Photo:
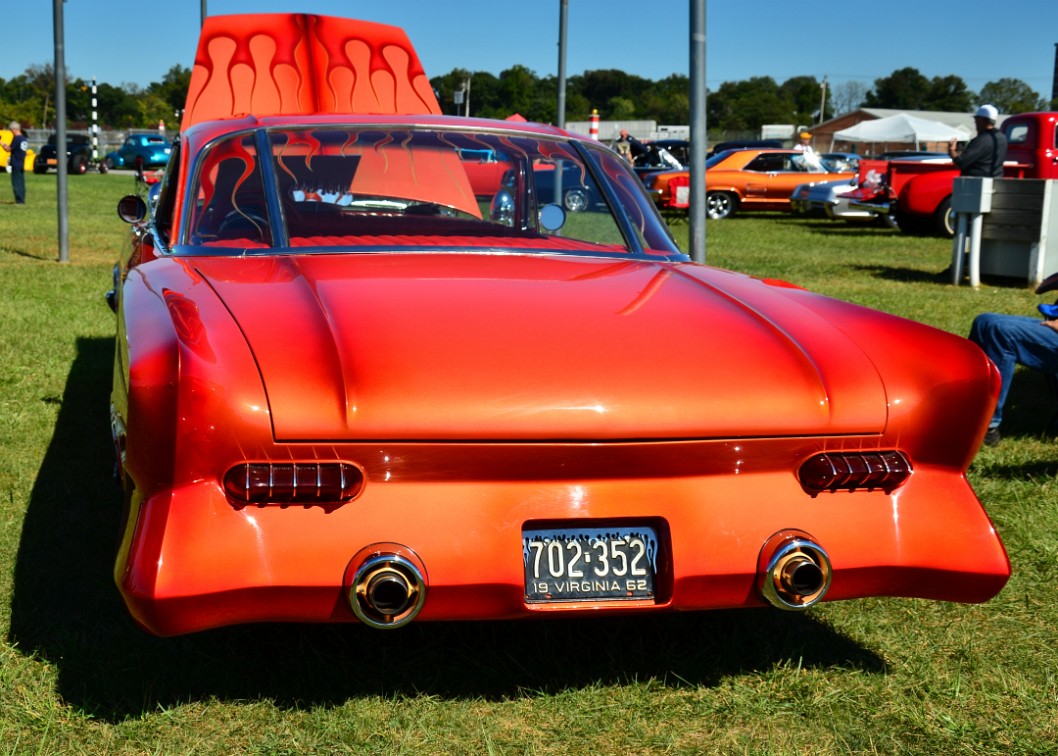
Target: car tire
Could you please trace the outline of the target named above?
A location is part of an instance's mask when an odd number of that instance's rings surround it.
[[[70,173],[76,175],[84,175],[87,171],[87,160],[82,156],[75,156],[71,162],[70,167]]]
[[[953,238],[955,233],[955,214],[952,210],[951,201],[951,197],[949,194],[938,206],[934,214],[934,224],[936,232],[940,235],[949,238]]]
[[[114,160],[110,157],[106,157],[103,162],[107,169],[107,170],[111,170],[117,167]]]
[[[707,194],[706,203],[706,213],[708,218],[716,220],[729,218],[737,211],[738,201],[736,196],[727,192],[711,192]]]
[[[33,170],[34,174],[38,174],[39,175],[47,173],[47,167],[42,167],[34,166]]]
[[[100,174],[105,174],[109,172],[110,168],[105,160],[97,164],[97,169]]]
[[[570,212],[581,212],[587,209],[588,205],[588,197],[586,191],[579,189],[572,189],[565,193],[563,202],[566,209]]]

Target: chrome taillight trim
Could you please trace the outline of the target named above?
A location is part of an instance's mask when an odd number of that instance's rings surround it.
[[[803,488],[813,496],[826,491],[882,490],[888,493],[905,483],[913,472],[910,461],[904,453],[897,450],[880,450],[876,451],[835,451],[816,454],[804,461],[798,469],[798,478]]]
[[[288,506],[292,505],[313,506],[336,506],[350,501],[360,493],[364,483],[364,474],[358,466],[348,462],[297,461],[280,463],[258,462],[244,462],[231,467],[223,477],[223,488],[230,501],[236,506]]]

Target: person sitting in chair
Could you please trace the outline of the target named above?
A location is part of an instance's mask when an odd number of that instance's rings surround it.
[[[995,445],[1001,440],[1000,427],[1004,407],[1016,366],[1020,364],[1050,374],[1058,374],[1058,305],[1039,305],[1044,320],[1035,317],[990,313],[983,313],[974,318],[968,338],[977,344],[997,367],[1001,378],[1001,388],[996,407],[984,440],[985,445]],[[1058,273],[1049,277],[1037,287],[1036,294],[1058,289]]]

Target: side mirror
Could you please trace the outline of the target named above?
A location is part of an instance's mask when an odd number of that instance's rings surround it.
[[[143,199],[137,195],[126,195],[118,202],[117,211],[120,218],[124,221],[131,224],[137,223],[145,219],[147,215],[147,206]]]
[[[562,207],[556,204],[547,204],[540,209],[539,216],[540,226],[548,232],[554,232],[560,229],[564,224],[566,220],[566,214]]]

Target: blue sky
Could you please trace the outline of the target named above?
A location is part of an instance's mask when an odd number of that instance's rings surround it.
[[[928,77],[958,74],[974,92],[988,82],[1005,77],[1021,79],[1046,97],[1050,97],[1058,32],[1058,0],[1018,0],[1001,4],[982,0],[854,0],[836,3],[802,3],[772,0],[707,0],[707,84],[714,89],[724,82],[769,75],[780,83],[794,75],[827,76],[832,85],[855,80],[870,87],[874,80],[909,65]],[[440,75],[458,67],[497,74],[515,64],[523,64],[541,76],[556,74],[559,0],[329,0],[208,0],[208,14],[296,11],[353,17],[404,27],[418,50],[428,75]],[[157,82],[172,65],[192,66],[200,19],[201,0],[69,0],[64,4],[66,69],[72,77],[96,78],[114,85]],[[689,0],[569,0],[567,74],[574,75],[590,69],[618,68],[653,80],[688,71]],[[12,78],[31,65],[53,61],[52,0],[20,0],[19,33],[4,35],[0,77]]]

